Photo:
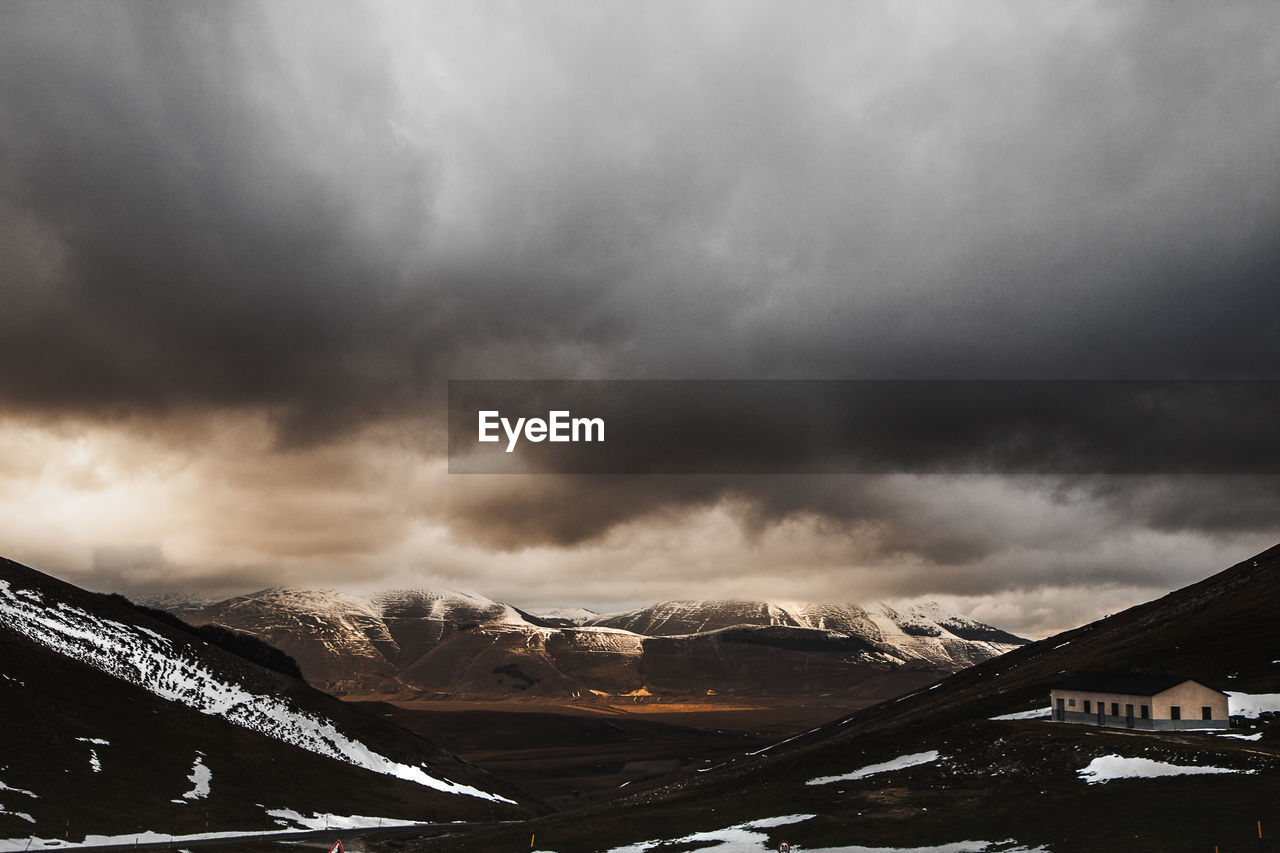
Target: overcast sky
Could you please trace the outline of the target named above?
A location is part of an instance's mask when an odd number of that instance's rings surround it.
[[[738,477],[589,478],[448,475],[444,455],[444,382],[451,378],[1280,378],[1280,6],[1274,3],[882,2],[123,3],[0,4],[0,553],[94,589],[241,591],[271,585],[460,586],[525,607],[566,604],[615,609],[673,597],[859,601],[927,597],[1032,637],[1071,626],[1196,580],[1280,540],[1280,480],[1272,477]]]

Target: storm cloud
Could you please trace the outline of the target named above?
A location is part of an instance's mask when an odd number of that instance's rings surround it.
[[[124,578],[120,554],[146,554],[147,577],[176,585],[435,578],[522,600],[628,604],[651,597],[722,596],[799,577],[813,596],[952,595],[1034,631],[1054,627],[1231,563],[1280,533],[1275,477],[455,477],[444,472],[446,379],[1280,379],[1280,10],[1271,4],[1057,3],[415,3],[397,4],[22,2],[0,6],[0,492],[4,552],[77,577],[94,577],[94,550],[113,547],[98,576]]]

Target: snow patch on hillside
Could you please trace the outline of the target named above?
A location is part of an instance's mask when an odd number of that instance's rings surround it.
[[[291,809],[268,809],[267,814],[277,819],[276,823],[283,827],[291,823],[298,828],[308,830],[347,829],[401,826],[413,826],[419,822],[414,821],[389,818],[362,816],[343,816],[325,813],[314,813],[308,818]]]
[[[0,780],[0,791],[9,791],[27,796],[31,798],[39,799],[38,795],[28,790],[12,787]]]
[[[275,821],[285,829],[275,830],[234,830],[175,835],[147,830],[114,836],[88,835],[81,841],[73,842],[62,839],[45,839],[33,836],[0,840],[0,853],[41,849],[92,848],[106,846],[127,846],[139,844],[166,844],[170,846],[187,842],[221,839],[256,839],[267,836],[284,838],[315,830],[365,828],[417,825],[421,822],[379,817],[316,814],[308,818],[290,809],[267,810],[268,815],[284,819]],[[287,821],[292,821],[296,826],[288,826]]]
[[[1089,784],[1099,784],[1119,779],[1136,778],[1155,778],[1168,776],[1210,774],[1239,773],[1250,774],[1257,771],[1197,765],[1178,765],[1142,758],[1129,758],[1114,754],[1094,758],[1089,765],[1077,772],[1080,777]]]
[[[698,845],[698,853],[754,853],[766,849],[775,849],[769,842],[780,833],[766,831],[801,823],[816,817],[811,814],[795,814],[744,822],[717,830],[698,832],[672,839],[655,839],[612,848],[606,853],[654,853],[679,845]],[[793,849],[807,853],[1049,853],[1046,847],[1029,848],[1011,840],[997,842],[979,841],[966,841],[918,847],[870,847],[861,845],[815,848],[794,844]],[[554,853],[548,849],[539,853]]]
[[[835,776],[818,777],[808,781],[806,785],[820,785],[836,782],[857,780],[878,774],[931,763],[939,759],[940,753],[936,749],[925,752],[903,755],[886,762],[865,766],[849,773]]]
[[[794,814],[761,819],[707,832],[697,832],[677,839],[645,841],[613,848],[606,853],[644,853],[660,845],[664,847],[682,844],[718,842],[714,847],[698,847],[702,851],[710,850],[727,852],[739,850],[759,850],[769,839],[768,833],[756,831],[803,822],[817,816],[812,814]]]
[[[1251,694],[1233,691],[1226,691],[1229,699],[1229,715],[1257,718],[1261,713],[1268,712],[1280,711],[1280,694]]]
[[[92,745],[89,750],[89,761],[92,772],[96,773],[100,773],[102,769],[101,763],[96,749]],[[77,737],[76,741],[88,744],[105,746],[109,745],[109,741],[98,738]]]
[[[431,777],[420,768],[402,764],[379,754],[340,732],[333,722],[294,708],[279,698],[251,693],[240,685],[223,681],[196,660],[187,657],[168,639],[153,632],[96,616],[62,602],[47,607],[38,591],[13,588],[8,581],[0,580],[0,615],[9,627],[41,645],[143,688],[156,695],[292,745],[363,768],[445,792],[510,803],[514,801],[467,785]]]
[[[36,821],[32,816],[24,812],[14,811],[9,809],[2,803],[0,803],[0,814],[8,814],[24,820],[35,825]],[[12,787],[0,781],[0,791],[7,791],[26,796],[35,799],[40,798],[36,794],[28,790]]]
[[[212,771],[203,763],[204,753],[197,752],[191,772],[187,777],[189,781],[193,783],[193,789],[183,794],[183,799],[188,800],[206,799],[210,793],[210,785],[212,777]]]

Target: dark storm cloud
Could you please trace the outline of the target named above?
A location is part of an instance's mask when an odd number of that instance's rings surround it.
[[[429,165],[400,156],[379,127],[387,83],[339,55],[321,81],[291,79],[269,39],[269,24],[252,6],[209,4],[181,9],[163,4],[10,5],[4,12],[3,133],[6,212],[61,248],[56,266],[42,282],[11,267],[6,288],[18,307],[5,315],[4,359],[21,369],[5,371],[3,391],[11,401],[71,409],[117,402],[121,408],[162,408],[190,402],[223,405],[307,403],[319,409],[323,389],[337,390],[339,399],[357,395],[361,372],[373,373],[386,356],[368,343],[392,280],[368,260],[375,247],[360,241],[358,199],[336,182],[339,174],[378,199],[375,213],[403,239],[425,227],[432,177]],[[343,123],[337,141],[307,124],[305,84],[318,88]]]
[[[422,410],[418,395],[468,343],[507,339],[552,347],[584,323],[565,316],[558,301],[573,284],[549,280],[546,271],[485,268],[425,270],[415,262],[431,236],[431,209],[441,166],[431,153],[396,140],[394,87],[367,19],[354,6],[331,10],[284,34],[268,8],[253,4],[68,4],[55,7],[17,4],[5,8],[0,95],[6,304],[0,347],[0,393],[12,405],[64,410],[162,410],[184,405],[273,408],[286,429],[301,435]]]
[[[3,130],[5,212],[12,234],[46,239],[58,262],[39,279],[31,245],[10,245],[5,356],[4,394],[16,402],[294,406],[300,417],[351,423],[404,407],[427,382],[471,369],[489,375],[547,371],[740,376],[1257,375],[1276,371],[1278,155],[1274,90],[1278,62],[1269,6],[1180,13],[1156,4],[1037,13],[1000,7],[896,17],[890,9],[817,4],[804,14],[774,5],[551,7],[536,16],[495,9],[434,17],[422,29],[450,73],[476,88],[476,117],[441,108],[438,131],[414,142],[401,128],[421,102],[453,98],[428,66],[406,81],[374,8],[348,6],[318,14],[259,4],[9,4],[4,11]],[[481,242],[468,254],[435,243],[442,183],[474,180],[448,133],[463,124],[487,176],[461,188],[475,197]],[[507,36],[511,50],[487,57],[476,24]]]
[[[1207,477],[1185,476],[1180,477],[1130,478],[1097,478],[1086,481],[1086,489],[1116,517],[1129,519],[1152,529],[1169,532],[1199,532],[1226,535],[1272,529],[1280,515],[1280,476],[1227,476]]]
[[[125,4],[11,3],[0,7],[0,396],[5,410],[93,418],[120,411],[268,410],[287,446],[348,438],[372,422],[421,417],[420,436],[442,429],[446,377],[926,378],[1274,378],[1280,370],[1280,134],[1280,9],[1272,5],[1042,4],[651,3],[502,5]],[[934,565],[974,566],[998,556],[1010,526],[917,512],[928,491],[875,480],[592,481],[556,478],[508,485],[458,484],[446,515],[459,533],[507,549],[530,543],[584,544],[628,523],[727,503],[749,528],[800,516],[874,535],[883,554],[913,554]],[[1237,512],[1204,508],[1224,486],[1185,481],[1171,492],[1122,486],[1085,494],[1158,530],[1242,531],[1269,527],[1270,487],[1260,486]],[[1074,530],[1107,532],[1116,518],[1099,511]],[[1015,517],[1019,502],[994,503]]]

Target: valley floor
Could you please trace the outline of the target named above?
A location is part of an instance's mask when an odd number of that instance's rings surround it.
[[[354,703],[433,741],[451,752],[514,783],[559,810],[601,802],[642,789],[648,782],[681,770],[692,772],[761,748],[840,717],[870,702],[835,705],[754,705],[741,701],[715,703],[629,703],[574,705],[529,702],[399,701]]]

